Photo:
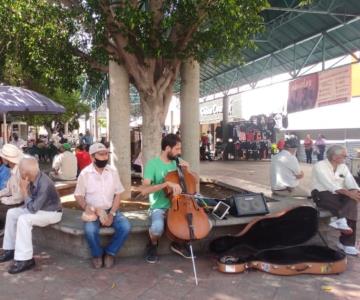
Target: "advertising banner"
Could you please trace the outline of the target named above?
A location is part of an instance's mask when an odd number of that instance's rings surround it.
[[[322,106],[340,103],[350,101],[351,97],[351,65],[325,71],[319,73],[319,87],[317,101],[317,106]]]
[[[287,112],[290,113],[311,109],[316,107],[330,105],[350,101],[354,88],[352,86],[352,69],[350,65],[341,67],[301,77],[289,83],[289,90],[287,106]]]
[[[317,97],[318,91],[318,74],[311,74],[306,76],[299,78],[289,83],[289,93],[287,107],[287,112],[290,113],[301,111],[314,108],[316,104]]]

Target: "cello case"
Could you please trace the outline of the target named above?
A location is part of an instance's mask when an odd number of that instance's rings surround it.
[[[301,245],[313,237],[318,231],[318,212],[315,208],[308,206],[300,206],[278,213],[269,215],[255,219],[247,225],[239,234],[220,237],[214,240],[210,244],[210,250],[218,256],[217,264],[219,272],[230,273],[241,273],[248,269],[257,269],[269,273],[279,275],[316,274],[337,274],[345,271],[347,262],[345,254],[325,246],[311,245]]]

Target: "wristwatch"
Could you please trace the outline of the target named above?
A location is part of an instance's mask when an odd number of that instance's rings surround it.
[[[116,212],[110,212],[113,216],[114,218],[116,216]]]

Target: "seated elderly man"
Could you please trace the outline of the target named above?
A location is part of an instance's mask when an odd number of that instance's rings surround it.
[[[54,157],[53,164],[53,170],[50,174],[50,177],[54,180],[60,180],[65,181],[76,180],[77,174],[77,159],[74,153],[71,152],[71,144],[65,143],[59,147],[59,154]]]
[[[111,268],[115,262],[115,257],[117,253],[122,247],[127,238],[130,231],[130,224],[126,217],[119,211],[121,193],[125,191],[120,179],[117,170],[108,164],[109,156],[109,151],[102,143],[96,143],[90,146],[89,153],[91,156],[92,163],[83,169],[80,173],[74,195],[76,200],[84,211],[82,218],[84,222],[85,236],[91,252],[92,258],[92,264],[95,269],[100,269],[104,264],[106,268]],[[115,232],[109,244],[104,249],[100,243],[99,231],[100,226],[113,227]]]
[[[39,170],[39,166],[37,161],[34,157],[26,156],[19,162],[19,169],[21,177],[20,189],[25,200],[24,206],[10,209],[7,213],[5,227],[5,231],[3,243],[3,252],[0,256],[0,263],[8,261],[14,258],[14,262],[7,271],[11,274],[15,274],[32,268],[36,265],[33,258],[32,229],[33,225],[42,227],[59,222],[62,216],[62,212],[60,200],[55,188],[54,184],[48,176]]]
[[[283,150],[276,155],[272,157],[270,169],[271,187],[273,194],[281,196],[302,197],[306,197],[310,194],[298,187],[300,178],[303,178],[304,174],[300,167],[299,163],[295,155],[298,147],[298,141],[296,137],[289,137],[285,142]]]
[[[327,159],[321,161],[314,165],[313,169],[312,180],[313,188],[317,191],[317,195],[314,199],[317,206],[328,210],[337,217],[329,225],[334,228],[340,230],[341,234],[337,246],[347,254],[352,255],[358,255],[359,251],[355,248],[357,215],[357,205],[360,200],[360,194],[359,187],[349,170],[344,161],[347,156],[347,152],[345,148],[339,145],[334,145],[329,148],[327,152]]]

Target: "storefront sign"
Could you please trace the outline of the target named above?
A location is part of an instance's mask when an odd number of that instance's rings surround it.
[[[223,100],[224,99],[220,98],[215,100],[200,103],[200,123],[202,124],[217,123],[221,121],[222,121],[223,117]],[[230,98],[229,103],[229,121],[231,121],[232,111],[232,102]]]

